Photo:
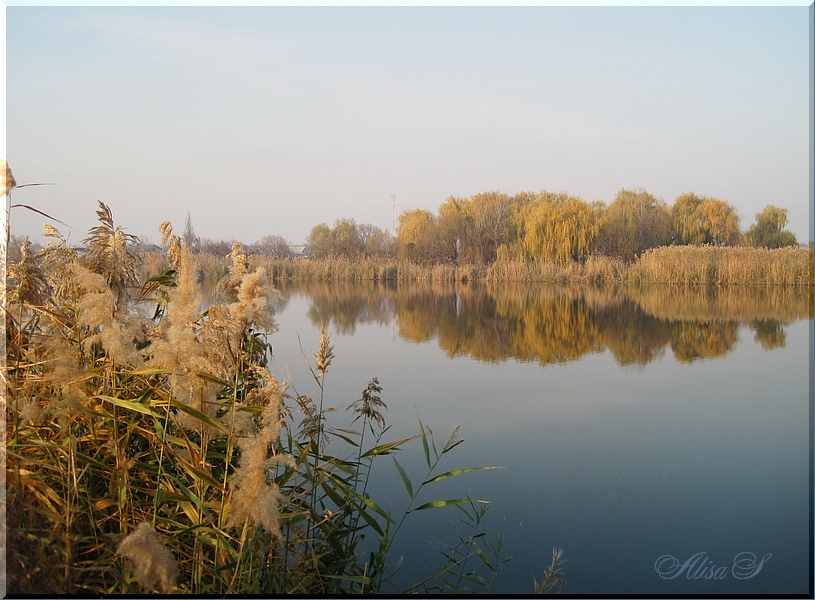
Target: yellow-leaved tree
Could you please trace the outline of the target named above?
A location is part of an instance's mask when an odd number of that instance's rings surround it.
[[[564,193],[557,194],[543,191],[532,202],[527,204],[523,214],[524,228],[524,246],[529,256],[535,259],[555,261],[561,263],[583,259],[590,253],[592,244],[598,232],[596,213],[592,206],[581,199]]]

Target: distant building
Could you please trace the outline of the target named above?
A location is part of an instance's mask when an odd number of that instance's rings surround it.
[[[157,245],[153,244],[137,243],[134,248],[136,252],[142,252],[159,253],[164,254],[165,250],[161,247]]]
[[[302,245],[290,245],[289,250],[291,254],[291,258],[296,259],[306,259],[310,257],[310,247],[307,243]]]

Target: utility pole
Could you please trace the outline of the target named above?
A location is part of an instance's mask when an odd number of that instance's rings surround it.
[[[396,196],[395,192],[390,195],[391,200],[392,212],[392,231],[394,235],[396,230],[395,227],[395,212]]]

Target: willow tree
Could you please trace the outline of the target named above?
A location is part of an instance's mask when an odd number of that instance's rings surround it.
[[[471,235],[468,240],[472,242],[470,249],[476,262],[483,264],[491,262],[496,258],[497,248],[506,241],[506,231],[510,210],[511,200],[508,195],[494,191],[475,194],[466,206],[468,219],[467,224],[472,226]]]
[[[441,253],[441,259],[445,261],[457,262],[463,252],[463,245],[465,241],[467,222],[467,201],[450,195],[445,202],[439,206],[437,222],[438,227],[439,249]]]
[[[605,254],[631,260],[646,250],[655,247],[669,244],[673,236],[673,230],[671,213],[664,201],[643,190],[630,190],[622,189],[600,219],[598,235],[598,249]]]
[[[685,245],[698,245],[702,244],[723,245],[737,245],[741,238],[740,219],[734,207],[726,201],[705,196],[699,196],[693,193],[688,193],[680,196],[676,199],[671,211],[675,237],[675,243]]]
[[[726,201],[714,198],[707,198],[701,208],[703,229],[706,237],[705,242],[715,245],[737,245],[741,239],[740,219],[734,207]]]
[[[687,193],[679,196],[675,201],[672,208],[672,218],[674,230],[676,235],[675,240],[678,245],[698,245],[704,243],[704,233],[702,228],[701,207],[704,202],[704,197],[700,197],[693,193]]]
[[[798,245],[797,237],[791,232],[785,230],[787,223],[787,209],[780,208],[773,205],[767,205],[762,212],[756,214],[756,223],[751,226],[746,233],[745,238],[748,244],[758,247],[775,248]]]
[[[524,227],[524,245],[531,258],[556,261],[562,263],[585,258],[589,253],[598,230],[593,207],[581,199],[564,193],[556,194],[542,191],[533,202],[526,205],[523,215]]]
[[[399,217],[399,226],[397,240],[399,257],[416,262],[425,262],[433,259],[436,233],[436,218],[431,212],[423,209],[413,209],[401,213]]]

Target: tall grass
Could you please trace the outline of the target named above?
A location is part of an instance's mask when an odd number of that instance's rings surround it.
[[[680,284],[751,285],[786,286],[813,286],[813,248],[789,247],[770,250],[762,248],[743,247],[683,246],[671,246],[652,249],[646,252],[632,265],[629,277],[634,282]]]
[[[589,256],[585,262],[572,261],[565,264],[551,261],[505,262],[500,261],[491,264],[487,270],[485,279],[494,282],[527,282],[614,284],[624,281],[626,277],[626,266],[623,260],[601,256]]]
[[[54,229],[54,240],[39,254],[26,253],[10,270],[6,317],[8,345],[5,378],[8,384],[6,456],[8,589],[10,593],[97,595],[159,592],[205,594],[279,594],[376,593],[385,591],[488,591],[495,585],[473,568],[489,555],[488,573],[497,573],[505,560],[501,536],[493,544],[481,528],[486,501],[443,497],[443,480],[494,467],[452,469],[444,466],[460,441],[455,431],[437,451],[432,431],[419,420],[416,436],[389,441],[381,389],[374,377],[351,407],[352,422],[340,428],[325,416],[336,409],[328,392],[333,351],[328,330],[324,329],[310,370],[321,391],[318,400],[299,394],[291,383],[277,381],[267,370],[267,335],[275,329],[272,311],[274,293],[266,270],[247,265],[238,245],[224,271],[219,260],[194,256],[173,237],[167,259],[148,258],[141,269],[164,269],[140,280],[127,237],[114,224],[108,208],[100,204],[100,224],[89,239],[90,251],[80,257]],[[473,533],[444,554],[435,575],[405,590],[392,588],[390,552],[398,535],[415,512],[459,506]],[[367,483],[384,458],[398,470],[409,502],[406,511],[395,515],[369,495]],[[409,476],[396,459],[401,448],[421,442],[427,469]],[[201,280],[220,273],[219,301],[201,313]],[[559,569],[548,577],[554,582],[563,576]],[[162,224],[166,242],[172,232]]]
[[[369,259],[353,260],[342,258],[318,260],[290,260],[251,256],[248,263],[255,268],[264,268],[274,282],[290,280],[313,281],[477,282],[481,281],[613,284],[643,283],[703,285],[813,286],[813,249],[809,247],[789,247],[771,250],[751,247],[667,246],[649,250],[632,262],[628,263],[616,258],[594,255],[581,262],[573,261],[564,264],[545,261],[497,261],[485,266],[444,264],[429,266],[388,259]],[[228,259],[199,254],[198,260],[201,280],[217,281],[226,274]],[[145,264],[155,266],[163,262],[159,255],[145,255]]]

